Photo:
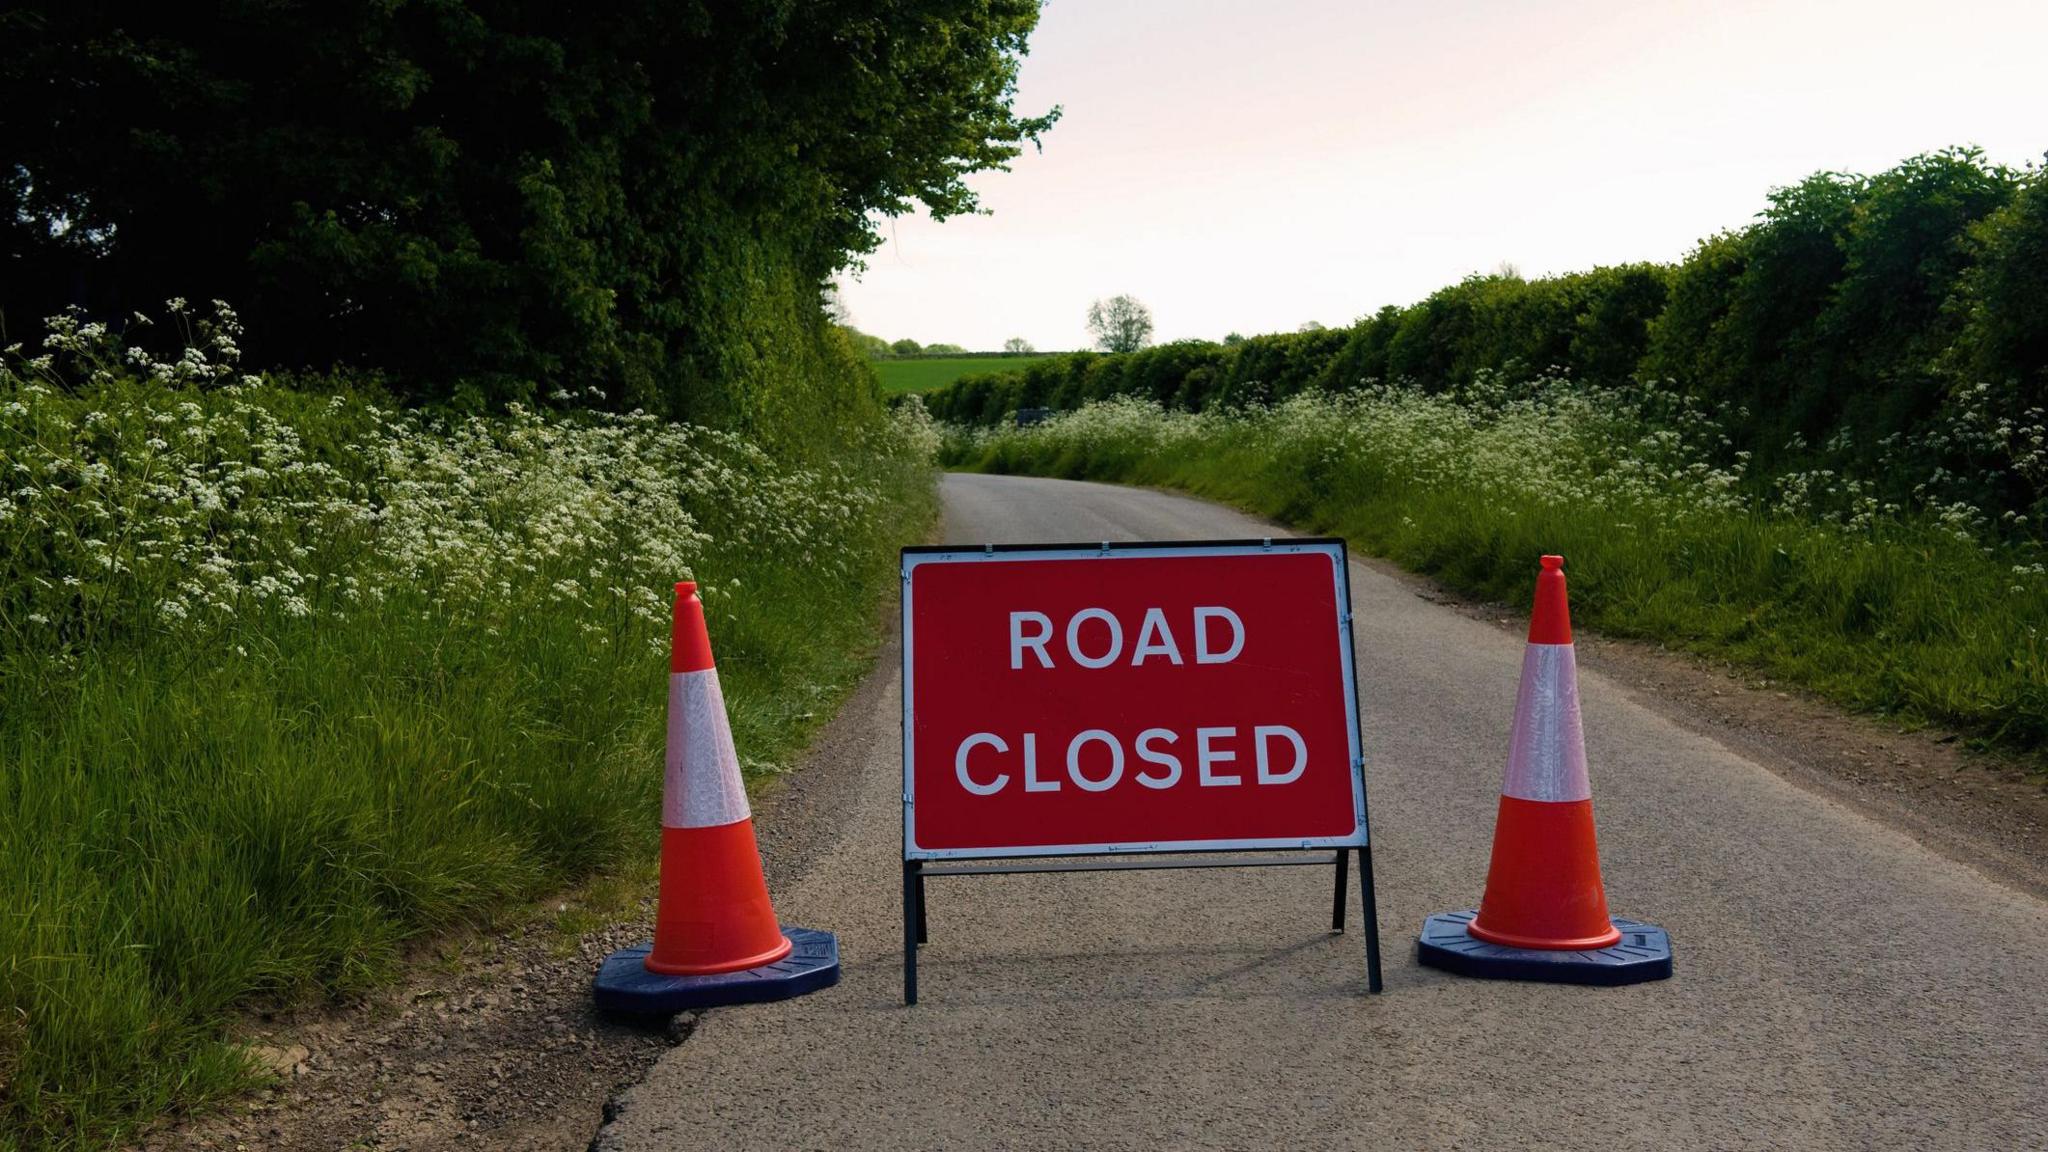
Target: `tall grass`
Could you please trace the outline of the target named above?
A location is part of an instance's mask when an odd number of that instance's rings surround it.
[[[249,1085],[253,1069],[224,1024],[248,1003],[350,995],[391,977],[411,939],[471,922],[651,848],[658,799],[669,585],[683,577],[701,582],[742,756],[751,773],[772,771],[859,671],[898,548],[930,522],[932,432],[915,406],[852,436],[847,458],[801,469],[783,465],[738,437],[638,416],[512,414],[440,419],[234,373],[233,318],[217,314],[175,361],[125,352],[99,327],[60,320],[48,354],[0,366],[0,984],[0,1146],[97,1147],[148,1119]]]
[[[1521,603],[1542,552],[1568,556],[1576,618],[1613,635],[1651,639],[1743,662],[1857,708],[1950,726],[2011,748],[2037,750],[2048,736],[2048,581],[2037,546],[1995,542],[1983,517],[1968,505],[1931,501],[1910,509],[1880,502],[1869,483],[1827,471],[1758,478],[1708,462],[1723,443],[1717,425],[1665,390],[1596,388],[1552,379],[1512,385],[1483,373],[1471,386],[1444,395],[1384,386],[1337,396],[1307,394],[1269,408],[1186,414],[1130,399],[1101,402],[1025,429],[949,429],[943,458],[956,467],[1170,486],[1221,499],[1309,530],[1342,533],[1360,547],[1474,595]]]

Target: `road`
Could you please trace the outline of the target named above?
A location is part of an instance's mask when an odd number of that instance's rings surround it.
[[[1387,949],[1386,994],[1364,997],[1360,936],[1328,934],[1328,875],[1316,868],[933,880],[918,1007],[899,1003],[900,676],[892,650],[837,725],[843,746],[862,750],[798,880],[773,894],[785,920],[839,931],[846,967],[841,986],[794,1002],[709,1013],[619,1105],[594,1147],[614,1151],[698,1148],[2048,1148],[2048,907],[1678,725],[1603,675],[1581,673],[1587,745],[1611,908],[1669,928],[1678,954],[1675,979],[1621,990],[1463,980],[1415,965],[1412,940],[1426,915],[1478,901],[1522,650],[1518,637],[1423,599],[1403,582],[1354,563],[1351,575],[1381,918]],[[956,543],[1251,537],[1286,533],[1227,509],[1163,493],[1038,479],[947,476],[943,540]]]

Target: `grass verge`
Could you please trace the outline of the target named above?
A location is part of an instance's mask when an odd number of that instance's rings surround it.
[[[144,368],[68,390],[0,370],[0,467],[10,475],[0,519],[0,973],[0,1148],[86,1148],[116,1143],[137,1124],[242,1090],[258,1075],[224,1025],[252,1002],[350,996],[393,977],[414,939],[491,917],[653,849],[660,782],[670,581],[701,581],[742,762],[754,777],[779,770],[857,677],[873,647],[877,603],[895,589],[895,548],[921,538],[934,512],[930,430],[914,406],[854,433],[843,458],[790,466],[729,435],[635,416],[514,414],[443,420],[256,381],[173,382]]]
[[[1433,395],[1389,387],[1343,397],[1303,396],[1269,409],[1183,415],[1127,399],[1096,404],[1027,429],[950,429],[942,459],[952,467],[1174,487],[1312,531],[1342,534],[1355,545],[1474,596],[1516,603],[1526,600],[1540,553],[1567,555],[1576,619],[1611,635],[1647,639],[1739,661],[1858,709],[1956,728],[1980,743],[2034,753],[2048,737],[2048,584],[2037,554],[1987,542],[1967,515],[1873,513],[1850,488],[1839,511],[1824,507],[1834,477],[1777,477],[1770,501],[1753,495],[1740,470],[1708,466],[1700,447],[1715,431],[1694,415],[1649,411],[1642,396],[1541,381],[1514,397]]]

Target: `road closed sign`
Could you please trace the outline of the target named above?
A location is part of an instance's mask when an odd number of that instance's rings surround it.
[[[906,549],[904,556],[904,851],[906,860],[1365,846],[1367,834],[1343,544],[1332,539],[1227,543]]]

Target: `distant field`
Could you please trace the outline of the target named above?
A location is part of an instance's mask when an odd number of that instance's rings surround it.
[[[880,376],[885,394],[924,392],[943,386],[960,377],[973,374],[1013,371],[1052,357],[1058,353],[1035,355],[880,359],[872,362]]]

